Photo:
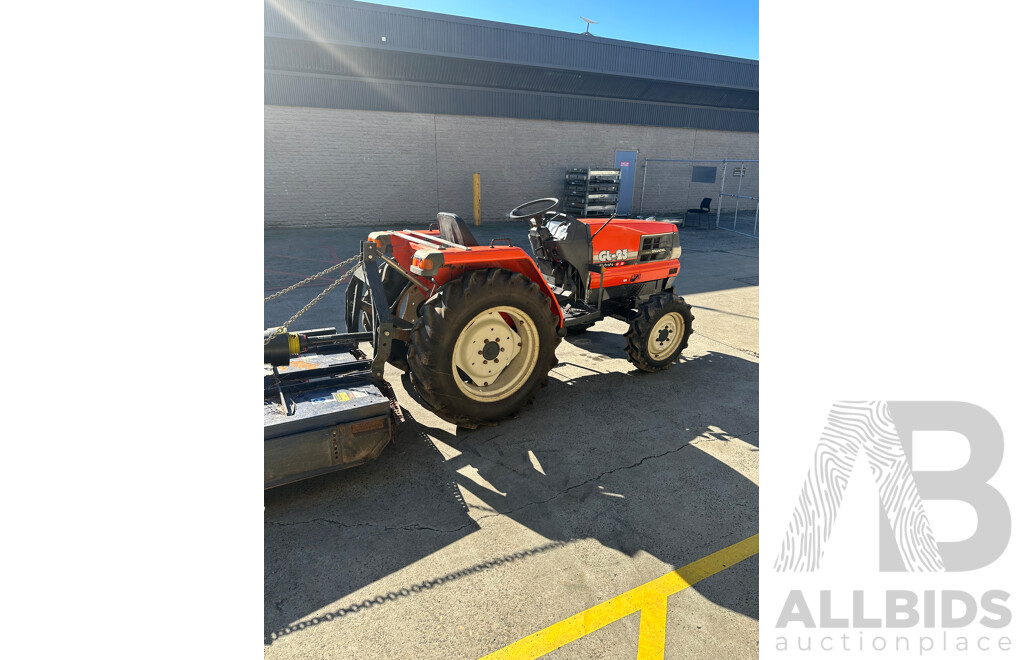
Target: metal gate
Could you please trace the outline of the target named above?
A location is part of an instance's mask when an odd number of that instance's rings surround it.
[[[644,159],[639,213],[683,221],[685,226],[704,226],[727,230],[753,237],[758,237],[759,207],[759,161],[750,159],[727,159],[705,160],[683,159]]]

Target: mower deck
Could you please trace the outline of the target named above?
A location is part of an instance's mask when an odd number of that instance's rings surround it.
[[[265,489],[321,474],[354,466],[375,459],[393,438],[396,430],[394,395],[388,387],[370,377],[370,363],[357,351],[319,355],[306,355],[275,372],[267,367],[265,377],[264,422]]]

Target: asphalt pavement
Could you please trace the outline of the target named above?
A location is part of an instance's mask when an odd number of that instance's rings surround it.
[[[625,358],[622,322],[610,318],[560,344],[549,384],[515,419],[470,431],[445,422],[415,403],[400,372],[389,365],[386,372],[408,420],[376,462],[265,492],[265,654],[266,658],[425,658],[536,657],[539,648],[553,658],[633,658],[642,644],[664,644],[666,658],[740,659],[757,657],[758,609],[756,540],[758,517],[758,240],[724,230],[684,228],[677,291],[693,305],[695,331],[678,363],[655,375],[637,371]],[[265,231],[265,296],[356,254],[358,241],[374,227]],[[282,323],[337,278],[334,272],[264,305],[266,328]],[[717,573],[668,594],[663,611],[634,595],[672,578],[674,569],[720,564]],[[343,286],[338,286],[291,328],[343,327]],[[525,225],[494,222],[471,229],[481,242],[500,237],[527,248]],[[576,624],[613,610],[621,614],[595,630]],[[648,604],[631,612],[628,603]]]

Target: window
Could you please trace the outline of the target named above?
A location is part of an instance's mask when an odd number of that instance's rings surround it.
[[[717,167],[709,166],[693,166],[692,171],[692,176],[691,181],[698,183],[715,183],[717,174]]]

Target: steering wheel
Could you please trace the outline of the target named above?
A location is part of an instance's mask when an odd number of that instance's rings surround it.
[[[542,217],[546,213],[554,209],[561,203],[557,198],[544,198],[531,201],[520,205],[511,210],[508,215],[509,219],[514,221],[525,220],[529,220],[531,226],[537,226],[537,220]],[[522,210],[529,207],[541,204],[548,203],[548,205],[537,211],[527,213],[523,213]]]

